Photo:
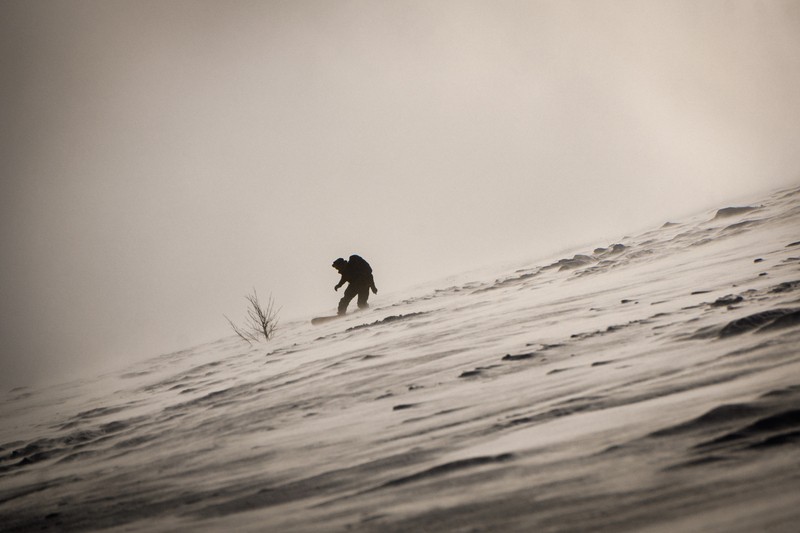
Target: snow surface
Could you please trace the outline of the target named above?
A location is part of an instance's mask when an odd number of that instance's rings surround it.
[[[315,328],[305,321],[283,324],[271,343],[251,347],[232,337],[137,364],[123,372],[40,390],[21,388],[6,393],[0,413],[0,522],[3,530],[228,531],[794,531],[800,516],[800,327],[800,188],[777,193],[746,209],[725,209],[664,226],[608,246],[505,271],[481,271],[444,287],[435,285],[394,297],[379,294],[372,309]]]

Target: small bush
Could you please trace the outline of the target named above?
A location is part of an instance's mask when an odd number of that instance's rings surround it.
[[[242,328],[238,326],[226,316],[224,316],[236,334],[245,341],[249,343],[258,342],[262,339],[266,341],[272,337],[277,326],[279,309],[275,309],[273,297],[270,295],[265,305],[260,304],[255,288],[252,293],[244,298],[248,301],[247,318]]]

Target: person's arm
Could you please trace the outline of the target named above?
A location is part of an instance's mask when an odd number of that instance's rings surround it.
[[[335,291],[338,291],[339,288],[344,285],[345,282],[347,281],[344,273],[342,273],[340,281],[335,286]]]
[[[370,276],[370,286],[373,293],[373,294],[377,294],[378,292],[378,290],[376,286],[375,285],[374,278],[371,273]]]

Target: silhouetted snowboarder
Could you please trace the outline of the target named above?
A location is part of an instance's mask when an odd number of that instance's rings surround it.
[[[374,281],[371,267],[364,259],[357,255],[351,255],[348,261],[342,258],[336,259],[332,265],[341,275],[341,279],[335,287],[336,291],[346,283],[349,283],[338,305],[338,316],[344,315],[350,302],[354,297],[358,296],[357,304],[360,309],[365,309],[369,307],[367,302],[370,290],[377,295],[377,291]]]

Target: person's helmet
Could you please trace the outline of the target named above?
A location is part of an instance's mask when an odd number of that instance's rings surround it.
[[[332,264],[333,267],[339,269],[346,265],[347,261],[343,258],[337,258]]]

